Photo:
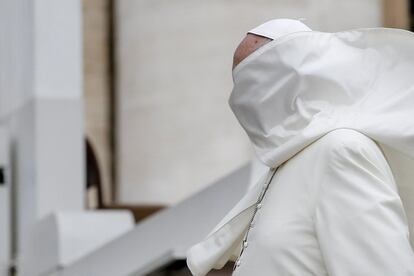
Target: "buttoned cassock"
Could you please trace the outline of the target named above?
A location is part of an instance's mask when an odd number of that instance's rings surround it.
[[[292,275],[369,276],[414,275],[413,235],[414,217],[414,101],[414,34],[405,30],[380,28],[366,28],[333,33],[310,31],[299,31],[284,35],[258,49],[236,66],[233,72],[234,88],[229,100],[230,106],[250,139],[259,159],[270,168],[205,238],[187,251],[187,263],[194,276],[204,276],[213,268],[220,269],[230,260],[237,260],[234,275]]]

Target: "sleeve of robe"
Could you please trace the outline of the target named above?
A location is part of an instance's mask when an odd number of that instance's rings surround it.
[[[390,169],[386,160],[380,149],[374,141],[367,139],[367,141],[356,141],[349,143],[344,142],[330,151],[329,156],[322,172],[320,191],[318,198],[314,220],[318,239],[329,276],[414,276],[414,255],[409,240],[409,232],[405,212]]]

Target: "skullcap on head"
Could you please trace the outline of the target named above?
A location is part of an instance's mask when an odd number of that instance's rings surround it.
[[[272,39],[276,39],[284,35],[296,32],[303,31],[313,31],[309,27],[299,20],[282,18],[280,19],[274,19],[266,22],[254,28],[247,32],[265,37]]]

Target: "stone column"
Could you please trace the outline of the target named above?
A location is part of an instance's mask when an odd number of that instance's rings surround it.
[[[0,0],[0,123],[8,129],[11,137],[13,184],[15,203],[15,250],[19,251],[34,222],[52,212],[62,210],[82,210],[84,205],[84,143],[82,107],[82,47],[81,24],[81,5],[79,0],[13,0]]]

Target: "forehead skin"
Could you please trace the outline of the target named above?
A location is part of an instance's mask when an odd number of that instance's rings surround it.
[[[272,39],[257,35],[249,33],[245,36],[245,37],[240,43],[236,49],[233,58],[233,65],[232,69],[233,69],[244,59],[256,50],[265,44],[271,41],[272,41]]]

